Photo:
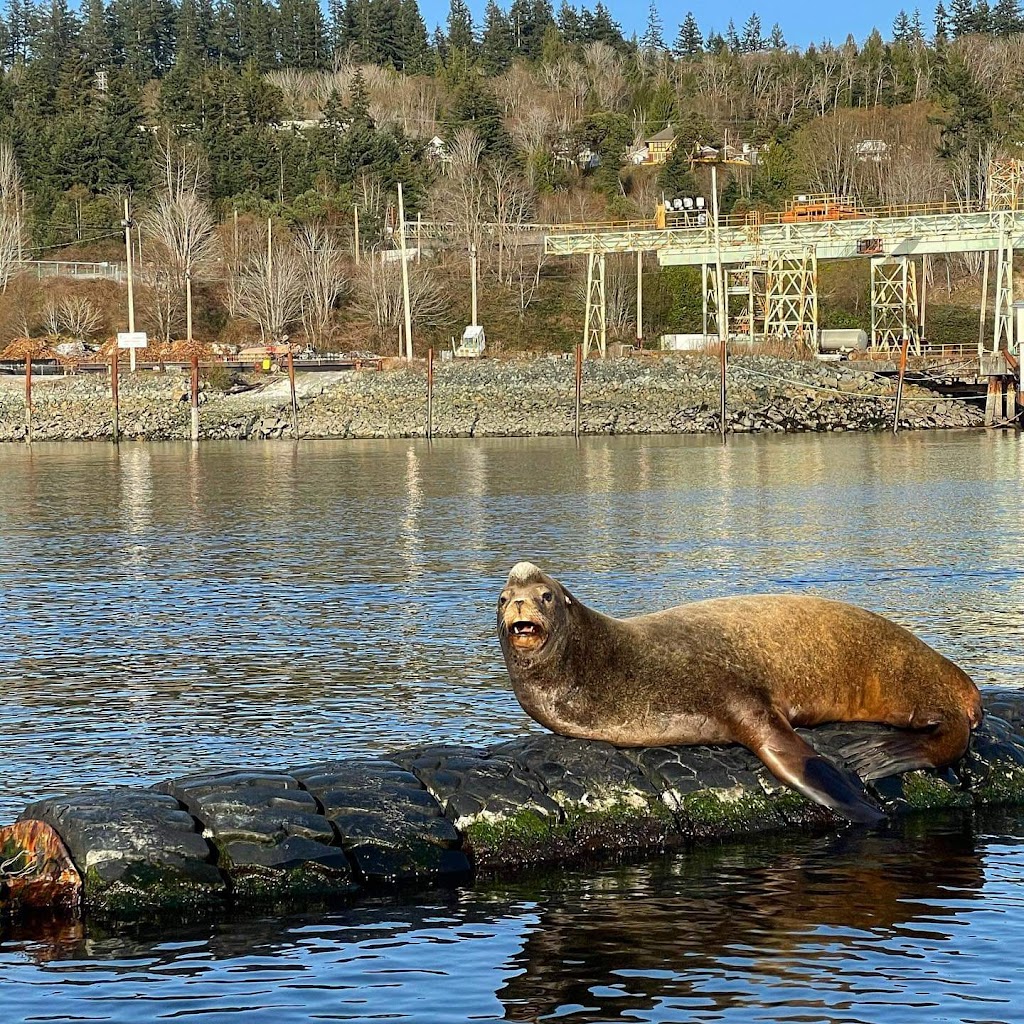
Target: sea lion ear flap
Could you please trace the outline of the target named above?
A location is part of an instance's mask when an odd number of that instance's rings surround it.
[[[562,587],[562,591],[565,605],[568,607],[575,603],[575,598],[571,594],[566,588]]]

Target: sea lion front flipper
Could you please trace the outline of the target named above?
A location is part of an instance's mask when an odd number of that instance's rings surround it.
[[[853,821],[876,827],[886,820],[885,814],[867,800],[856,779],[819,754],[797,734],[781,713],[774,711],[742,730],[744,744],[756,754],[777,778],[793,787],[813,801],[828,808]]]

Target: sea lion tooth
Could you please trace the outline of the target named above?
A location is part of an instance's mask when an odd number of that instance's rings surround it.
[[[531,717],[558,734],[627,746],[741,743],[754,752],[778,779],[852,820],[874,826],[885,818],[860,789],[860,779],[821,756],[795,732],[795,727],[840,721],[874,722],[899,728],[899,732],[849,747],[848,763],[869,780],[920,767],[941,767],[960,758],[982,717],[980,693],[962,670],[898,624],[857,606],[804,595],[763,595],[701,601],[622,620],[588,608],[532,562],[516,563],[498,601],[497,629],[514,694]],[[532,624],[530,629],[513,628],[516,622]]]

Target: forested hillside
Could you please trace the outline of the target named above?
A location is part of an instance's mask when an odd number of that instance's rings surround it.
[[[186,280],[195,285],[197,333],[244,337],[246,324],[265,336],[300,331],[317,344],[356,342],[394,350],[397,270],[367,256],[376,247],[390,247],[397,182],[403,182],[407,215],[456,224],[458,246],[417,263],[413,276],[416,330],[442,337],[467,321],[466,248],[477,244],[481,253],[482,293],[494,321],[509,325],[532,317],[546,340],[561,343],[577,328],[573,268],[548,262],[514,240],[516,223],[650,216],[661,197],[707,192],[706,168],[690,164],[696,146],[744,152],[749,164],[722,166],[723,210],[778,209],[796,191],[831,191],[854,195],[864,205],[950,199],[977,203],[992,156],[1020,154],[1024,113],[1024,34],[1017,0],[956,0],[928,17],[900,11],[891,25],[861,41],[787,47],[783,26],[764,26],[756,13],[716,33],[687,14],[679,25],[663,25],[652,3],[642,37],[626,38],[603,3],[579,10],[566,0],[516,0],[508,10],[491,0],[475,22],[463,0],[453,0],[445,26],[426,26],[415,0],[86,0],[77,12],[63,1],[10,0],[0,22],[0,202],[13,211],[23,255],[118,257],[124,199],[139,227],[140,288],[151,290],[139,307],[150,331],[168,340],[182,335]],[[651,267],[650,331],[694,323],[694,285],[684,271],[656,274]],[[244,274],[270,275],[257,264],[270,218],[282,258],[262,257],[306,280],[294,296],[249,295]],[[5,334],[37,332],[63,323],[44,297],[5,299]],[[845,281],[824,282],[827,321],[854,319],[865,299]],[[625,331],[631,315],[629,267],[610,267],[610,322]],[[670,126],[676,146],[664,165],[635,164],[631,157],[656,132]],[[94,335],[111,329],[120,297],[96,295]],[[957,279],[971,278],[977,264],[951,262],[936,283],[955,293]],[[353,261],[354,210],[358,214],[363,260]]]

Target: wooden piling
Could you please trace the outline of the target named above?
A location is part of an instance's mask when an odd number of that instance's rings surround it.
[[[902,342],[899,366],[899,370],[892,428],[894,436],[898,431],[898,425],[903,393],[910,337],[905,335]]]
[[[112,408],[112,441],[115,445],[119,444],[119,349],[115,338],[112,350],[111,361],[111,386]]]
[[[583,356],[582,356],[583,348],[581,344],[577,344],[575,350],[575,405],[574,428],[574,436],[578,439],[580,435],[581,421],[582,377]]]
[[[199,367],[198,354],[193,352],[191,359],[191,439],[194,443],[199,441]]]
[[[32,365],[31,354],[26,354],[25,359],[25,410],[26,432],[26,443],[31,444],[33,440],[32,403]]]
[[[434,350],[429,346],[427,356],[427,414],[426,435],[428,440],[432,440],[433,436],[433,396],[434,374]]]
[[[287,354],[287,363],[290,391],[292,430],[293,439],[298,440],[300,436],[299,431],[298,408],[294,364],[292,347],[289,344]]]

